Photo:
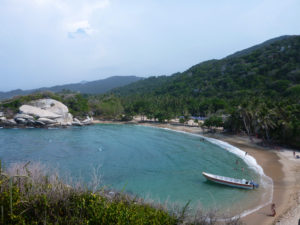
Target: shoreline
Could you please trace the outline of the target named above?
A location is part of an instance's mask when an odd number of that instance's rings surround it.
[[[272,202],[276,204],[276,210],[277,214],[274,218],[267,215],[271,213],[270,204],[268,204],[240,219],[247,225],[274,225],[272,224],[281,225],[285,225],[296,224],[300,218],[300,175],[296,173],[300,171],[300,159],[293,158],[293,151],[286,149],[268,149],[257,145],[258,139],[254,139],[252,143],[247,136],[229,135],[221,134],[217,133],[213,134],[203,134],[201,127],[192,127],[188,126],[145,122],[141,123],[131,122],[132,123],[105,121],[94,121],[95,124],[133,124],[163,128],[166,128],[177,131],[181,131],[201,135],[205,137],[212,138],[226,142],[246,152],[255,158],[258,164],[263,168],[264,174],[273,180],[273,195]]]

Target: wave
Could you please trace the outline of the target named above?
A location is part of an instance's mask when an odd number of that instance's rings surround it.
[[[273,198],[273,180],[264,173],[263,168],[259,165],[254,157],[248,154],[244,151],[224,141],[219,140],[217,139],[206,137],[202,135],[188,132],[184,131],[175,130],[168,128],[155,127],[151,126],[153,128],[163,129],[174,132],[182,133],[194,136],[200,137],[208,141],[213,144],[217,145],[222,148],[234,154],[243,160],[249,167],[249,168],[253,170],[260,175],[260,186],[264,187],[267,191],[269,189],[271,190],[269,198],[264,204],[261,204],[254,208],[247,210],[246,210],[239,215],[232,217],[233,218],[243,217],[248,215],[268,205],[272,202]],[[139,126],[144,126],[142,125],[136,125]],[[266,194],[265,192],[264,195]]]

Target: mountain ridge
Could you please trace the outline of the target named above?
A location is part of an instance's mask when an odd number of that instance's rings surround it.
[[[60,92],[64,90],[68,90],[76,92],[79,92],[83,94],[101,94],[106,92],[110,90],[111,89],[115,88],[143,79],[142,77],[132,76],[113,76],[106,78],[93,81],[82,81],[78,83],[73,83],[62,85],[57,85],[50,87],[42,87],[40,88],[27,90],[17,89],[11,91],[5,92],[0,92],[0,100],[6,99],[9,98],[20,95],[25,95],[37,92],[45,91]]]
[[[265,88],[270,86],[281,80],[286,82],[285,86],[292,86],[300,82],[300,54],[297,52],[300,51],[300,35],[285,35],[265,41],[265,42],[237,52],[218,60],[214,59],[202,62],[193,66],[181,73],[177,73],[170,76],[150,77],[119,88],[113,89],[112,92],[120,95],[145,94],[151,93],[157,95],[164,93],[177,96],[181,95],[184,93],[190,96],[196,96],[200,93],[207,97],[211,96],[215,94],[218,96],[218,90],[224,90],[229,95],[239,90],[256,90]],[[256,84],[262,84],[262,87],[256,86]]]

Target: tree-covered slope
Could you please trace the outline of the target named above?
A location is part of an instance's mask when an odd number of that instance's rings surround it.
[[[268,142],[274,141],[300,148],[300,36],[283,36],[242,51],[220,60],[212,60],[200,63],[182,73],[178,73],[168,77],[151,77],[114,90],[113,93],[118,95],[121,99],[126,114],[141,114],[151,118],[156,118],[161,121],[183,115],[206,116],[216,115],[224,117],[225,129],[235,132],[245,132],[249,135],[258,135]]]
[[[279,38],[268,41],[263,44],[235,54],[220,60],[212,60],[201,63],[192,67],[185,72],[166,77],[151,77],[114,90],[114,92],[123,95],[145,94],[162,95],[166,94],[176,96],[209,97],[219,97],[231,99],[240,96],[261,94],[269,97],[294,95],[299,88],[300,78],[300,36],[284,36]]]

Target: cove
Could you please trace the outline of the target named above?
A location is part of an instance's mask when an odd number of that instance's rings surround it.
[[[200,206],[205,209],[217,208],[223,212],[233,215],[239,214],[263,204],[269,198],[266,194],[269,187],[265,184],[264,177],[258,173],[241,158],[217,145],[207,141],[201,141],[198,136],[155,128],[132,125],[106,125],[82,127],[75,127],[64,129],[0,129],[0,159],[8,166],[12,163],[17,162],[38,161],[51,167],[58,169],[61,176],[70,176],[74,179],[82,179],[86,182],[91,181],[93,168],[100,168],[102,185],[110,189],[122,191],[161,203],[167,202],[171,205],[175,203],[183,207],[189,200],[192,208]],[[227,187],[209,182],[201,175],[202,171],[237,178],[254,179],[262,185],[258,190],[251,191]],[[235,160],[239,161],[237,166]]]

